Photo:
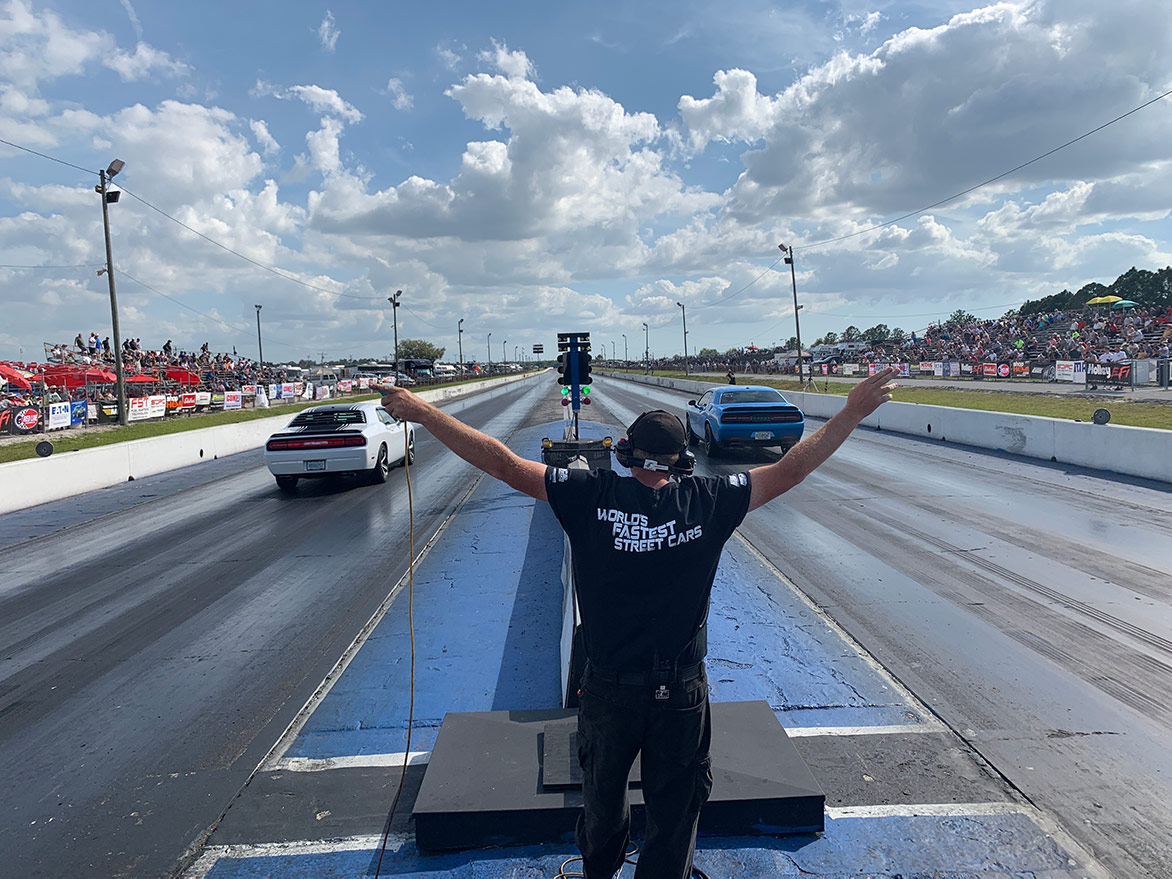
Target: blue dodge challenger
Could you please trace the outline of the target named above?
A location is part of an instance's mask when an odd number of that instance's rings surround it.
[[[804,429],[804,416],[799,408],[789,403],[781,393],[769,386],[722,386],[707,391],[697,400],[689,401],[684,420],[689,444],[703,443],[707,454],[711,456],[734,444],[780,447],[784,453],[801,439]]]

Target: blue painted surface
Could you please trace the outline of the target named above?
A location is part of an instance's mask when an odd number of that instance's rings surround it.
[[[748,837],[699,840],[695,863],[716,879],[808,876],[835,877],[857,876],[886,877],[932,876],[936,879],[1001,876],[1077,876],[1082,872],[1026,815],[1013,815],[980,818],[894,817],[875,819],[847,818],[828,820],[824,835],[780,838]],[[577,854],[572,846],[549,846],[484,850],[437,855],[421,855],[412,843],[385,854],[380,874],[405,879],[553,879],[564,860]],[[258,879],[262,877],[348,879],[373,875],[377,851],[365,850],[324,854],[221,858],[208,874],[208,879]],[[630,879],[635,868],[624,866],[621,876]],[[566,869],[581,869],[577,861]]]
[[[560,705],[559,643],[562,590],[560,579],[562,536],[551,509],[490,478],[482,481],[414,574],[414,615],[416,648],[415,723],[410,750],[430,750],[445,712],[548,708]],[[410,680],[410,641],[405,589],[302,729],[286,756],[316,758],[404,752]],[[517,449],[536,456],[545,430],[521,431],[516,440]]]

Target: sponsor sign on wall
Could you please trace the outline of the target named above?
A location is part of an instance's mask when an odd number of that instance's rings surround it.
[[[242,409],[243,391],[225,391],[223,407],[226,410],[235,410]]]
[[[196,404],[196,395],[193,391],[188,393],[184,393],[181,397],[181,408],[185,411],[190,411],[194,409]]]
[[[5,420],[8,420],[8,432],[15,434],[26,434],[35,431],[38,427],[41,420],[39,411],[35,407],[21,406],[0,411],[0,415],[5,416]]]
[[[241,387],[241,392],[245,395],[255,395],[256,391],[256,384],[246,384]]]
[[[1008,378],[1012,375],[1010,363],[1001,363],[997,365],[997,375],[1002,378]]]
[[[338,381],[338,391],[344,393],[350,393],[353,389],[353,381],[348,379]]]
[[[148,418],[163,418],[166,414],[166,395],[152,395],[147,398],[148,402]]]
[[[929,361],[921,361],[919,364],[919,373],[924,374],[932,374],[934,371],[933,363]]]
[[[147,397],[136,397],[128,400],[128,421],[137,421],[146,420],[149,416],[149,402]]]
[[[324,385],[319,385],[314,388],[314,399],[319,400],[328,399],[329,395],[329,388]]]
[[[280,396],[287,399],[295,397],[295,387],[293,383],[283,383],[281,386],[281,392]]]
[[[209,406],[211,402],[211,392],[195,392],[195,406],[198,408],[205,408]]]
[[[70,403],[66,402],[49,403],[49,412],[46,430],[54,430],[68,428],[70,425]]]
[[[71,425],[80,425],[86,422],[88,408],[86,400],[78,400],[70,403],[70,421]]]
[[[983,363],[981,365],[982,375],[988,377],[996,377],[997,373],[997,364],[993,363]]]
[[[1058,360],[1055,365],[1055,376],[1058,381],[1073,381],[1074,375],[1074,361],[1066,361]]]

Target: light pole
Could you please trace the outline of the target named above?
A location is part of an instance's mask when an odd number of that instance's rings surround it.
[[[616,347],[616,343],[613,339],[611,343],[612,349],[612,360],[617,359]]]
[[[259,370],[263,370],[263,350],[261,332],[261,313],[262,305],[258,304],[255,305],[257,320],[258,344],[258,360]]]
[[[507,360],[507,340],[502,342],[502,363],[505,363]]]
[[[624,340],[624,362],[629,362],[628,343],[627,339],[627,335],[625,334],[621,334]]]
[[[487,367],[490,368],[492,363],[491,358],[491,332],[489,332],[487,345],[488,351],[488,360]]]
[[[520,361],[520,346],[515,346],[514,357],[515,361]]]
[[[681,309],[682,313],[683,325],[684,362],[684,367],[685,375],[689,375],[688,366],[687,339],[686,316],[686,308],[682,302],[677,302],[677,304]]]
[[[797,368],[799,385],[802,381],[802,348],[800,334],[799,306],[797,301],[796,284],[796,276],[793,255],[793,248],[782,243],[778,245],[784,255],[784,262],[791,267],[791,280],[793,295],[795,318],[795,326],[797,345]]]
[[[112,192],[108,190],[108,182],[122,170],[124,162],[116,158],[110,164],[108,168],[100,172],[100,183],[95,190],[101,195],[106,255],[106,267],[112,316],[113,348],[115,359],[116,392],[118,401],[118,418],[120,426],[126,426],[128,422],[127,404],[123,368],[119,321],[114,277],[112,267],[112,251],[108,209],[108,205],[119,200],[120,192],[116,190]]]
[[[459,355],[460,373],[463,374],[464,370],[463,366],[462,347],[462,325],[465,319],[461,318],[458,322],[458,341]]]
[[[642,325],[645,331],[645,374],[650,374],[649,351],[649,328],[647,323],[643,321]]]
[[[399,360],[399,354],[397,336],[397,310],[400,304],[399,300],[402,294],[403,290],[397,290],[395,294],[387,299],[392,304],[393,312],[394,342],[394,365],[396,384],[400,373]]]

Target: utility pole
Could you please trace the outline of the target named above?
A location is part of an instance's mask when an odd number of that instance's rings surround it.
[[[262,305],[256,304],[255,306],[257,318],[258,348],[258,366],[260,370],[263,370],[264,365],[262,340],[261,333],[261,313]]]
[[[799,385],[802,381],[802,347],[800,335],[799,305],[797,300],[796,285],[796,276],[793,255],[793,248],[782,243],[778,245],[784,255],[784,262],[790,266],[795,318],[795,326],[797,345],[797,368]]]
[[[108,168],[100,172],[100,183],[96,190],[101,195],[106,255],[106,265],[105,274],[107,275],[112,317],[113,348],[115,359],[116,392],[118,401],[118,418],[120,426],[126,426],[128,422],[127,402],[124,377],[119,321],[114,278],[112,264],[112,250],[108,208],[109,203],[117,203],[120,195],[119,191],[109,192],[108,181],[118,174],[124,166],[124,161],[114,159]]]
[[[627,335],[625,334],[621,334],[624,340],[624,363],[629,362],[629,358],[628,345]]]
[[[643,321],[642,325],[645,331],[645,374],[650,374],[649,349],[649,328],[647,323]]]
[[[491,358],[491,332],[489,332],[487,341],[488,355],[488,361],[487,366],[490,367],[492,363]]]
[[[688,364],[687,339],[686,314],[686,310],[684,305],[681,301],[676,303],[682,309],[683,329],[684,361],[684,367],[685,375],[689,375]]]
[[[399,363],[399,353],[397,337],[397,310],[399,306],[399,300],[402,294],[403,290],[397,290],[394,296],[388,297],[388,301],[392,304],[393,310],[394,342],[394,366],[396,383],[400,372]]]
[[[465,319],[461,318],[458,322],[458,338],[459,358],[460,372],[462,376],[464,371],[463,365],[462,348],[462,325]]]

